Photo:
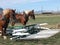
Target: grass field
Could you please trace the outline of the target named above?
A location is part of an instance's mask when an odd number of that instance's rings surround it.
[[[44,23],[55,24],[60,23],[60,15],[38,15],[37,17],[36,15],[36,20],[35,21],[31,20],[28,22],[33,23]]]
[[[60,45],[60,33],[56,34],[55,36],[45,39],[33,40],[21,40],[17,41],[13,40],[14,41],[9,40],[9,37],[7,40],[3,40],[0,36],[0,45]],[[37,17],[36,15],[36,20],[35,21],[31,19],[31,20],[28,21],[27,26],[29,24],[42,23],[47,23],[51,26],[54,25],[55,27],[56,24],[60,24],[60,15],[44,15],[46,16],[42,15],[38,15]],[[18,25],[20,24],[15,24]]]
[[[29,20],[30,25],[32,23],[48,23],[50,25],[46,27],[53,28],[58,28],[58,25],[60,25],[60,15],[44,15],[46,16],[42,15],[38,15],[40,16],[36,16],[36,20],[35,21],[33,20]]]

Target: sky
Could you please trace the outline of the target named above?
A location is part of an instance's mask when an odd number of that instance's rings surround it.
[[[17,11],[30,10],[34,9],[36,11],[46,10],[47,11],[55,11],[60,10],[60,0],[0,0],[0,7],[4,9],[7,8],[16,9]]]

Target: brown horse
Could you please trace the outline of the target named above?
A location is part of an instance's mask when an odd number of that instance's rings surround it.
[[[24,11],[22,15],[22,13],[18,14],[16,13],[15,17],[17,18],[15,19],[23,25],[26,25],[27,21],[28,23],[29,17],[30,17],[35,20],[34,10],[31,11],[30,10],[28,14],[27,15]],[[12,26],[16,25],[15,24],[15,22],[12,22]]]
[[[29,10],[27,11],[22,12],[29,17],[35,20],[34,10]]]
[[[0,19],[0,32],[1,36],[5,39],[7,38],[6,35],[6,30],[8,26],[10,19],[14,19],[11,17],[14,17],[15,13],[15,10],[11,9],[5,9],[4,11],[3,9],[2,19]]]

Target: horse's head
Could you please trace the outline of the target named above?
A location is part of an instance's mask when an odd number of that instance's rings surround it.
[[[34,10],[31,11],[31,13],[30,11],[28,15],[30,15],[32,19],[36,20],[35,19]]]
[[[11,20],[11,23],[16,22],[15,21],[15,10],[11,9],[4,9],[3,12],[3,18],[1,19],[7,20]],[[11,25],[12,25],[13,24],[11,24]]]
[[[34,19],[35,20],[34,10],[28,10],[30,11],[25,11],[24,14],[30,16],[30,18]]]
[[[11,9],[13,10],[10,10],[10,16],[14,21],[15,19],[15,13],[16,15],[15,10]]]
[[[3,12],[3,16],[7,18],[14,18],[15,16],[15,10],[11,9],[4,9]]]

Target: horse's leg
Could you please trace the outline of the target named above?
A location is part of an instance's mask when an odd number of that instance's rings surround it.
[[[15,22],[11,22],[12,30],[14,28]]]
[[[11,22],[11,26],[14,26],[15,24],[15,22]]]
[[[6,32],[7,26],[8,28],[9,21],[8,19],[3,27],[3,31],[2,35],[3,33],[3,38],[6,39],[7,39]]]
[[[2,34],[2,32],[0,28],[0,37]]]
[[[0,27],[0,36],[2,36],[5,40],[6,38],[4,31],[5,33],[5,31],[3,27],[1,25]]]
[[[2,33],[4,40],[7,39],[6,32],[6,28],[3,28],[3,32]]]
[[[0,28],[0,36],[2,36],[3,29],[1,25]]]
[[[26,25],[26,20],[25,19],[23,20],[23,19],[19,21],[24,25]]]
[[[5,39],[7,39],[6,32],[7,26],[8,28],[8,23],[6,23],[3,29],[3,33],[2,31],[3,37]]]

